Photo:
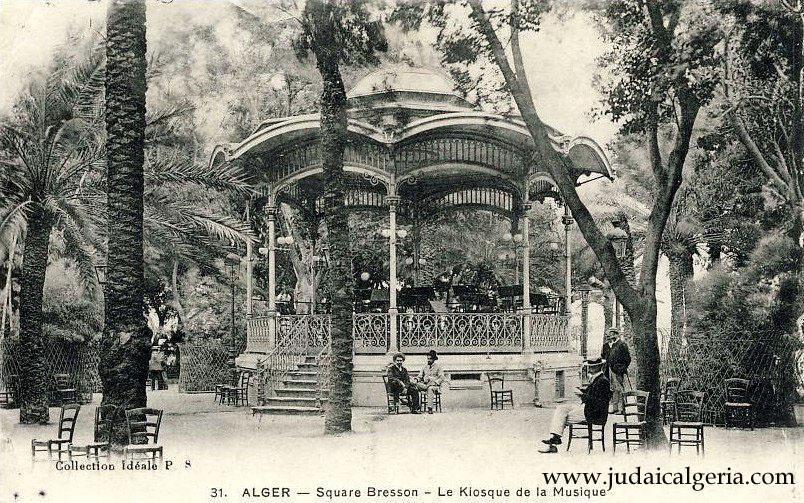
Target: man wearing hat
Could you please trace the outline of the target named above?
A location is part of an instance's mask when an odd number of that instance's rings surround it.
[[[589,385],[585,389],[576,391],[582,402],[573,404],[562,404],[557,407],[552,418],[550,430],[551,437],[542,441],[548,446],[538,452],[545,453],[557,453],[557,446],[562,443],[562,436],[567,424],[583,421],[598,425],[605,425],[607,419],[609,402],[611,398],[611,388],[609,380],[604,371],[605,361],[600,359],[586,361],[590,379]]]
[[[414,385],[419,390],[425,390],[427,395],[427,409],[428,414],[432,414],[434,401],[436,392],[440,392],[441,385],[445,380],[445,375],[441,365],[437,362],[438,358],[436,351],[430,350],[427,356],[427,364],[423,367],[418,376]]]
[[[398,403],[400,394],[406,394],[408,398],[408,403],[413,414],[419,414],[419,393],[418,389],[411,381],[407,369],[402,365],[405,360],[405,355],[401,353],[395,353],[393,357],[393,363],[388,367],[387,374],[387,378],[389,390],[393,394],[395,402]]]
[[[622,393],[624,388],[625,376],[631,361],[631,356],[627,344],[621,339],[619,330],[611,326],[607,332],[607,344],[604,344],[601,356],[607,363],[606,367],[612,388],[612,394],[611,405],[614,413],[618,414],[622,413]]]

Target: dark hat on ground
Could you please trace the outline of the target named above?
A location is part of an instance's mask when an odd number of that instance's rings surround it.
[[[400,352],[396,352],[392,357],[392,361],[395,361],[396,359],[401,357],[404,362],[406,358],[404,354]]]
[[[427,354],[428,356],[433,358],[435,360],[439,359],[438,358],[438,356],[435,350],[430,350]]]

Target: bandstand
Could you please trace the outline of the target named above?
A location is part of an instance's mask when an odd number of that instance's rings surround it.
[[[382,377],[390,353],[401,351],[408,355],[406,366],[415,372],[425,363],[424,353],[431,349],[438,351],[450,382],[444,393],[444,406],[482,406],[488,403],[487,373],[503,373],[519,402],[560,400],[578,378],[581,357],[570,351],[569,307],[571,298],[569,234],[573,221],[566,208],[563,215],[565,278],[564,298],[550,309],[533,301],[530,282],[530,245],[529,226],[531,203],[549,198],[561,200],[547,169],[534,156],[531,137],[521,119],[484,112],[457,95],[451,80],[432,70],[403,66],[369,73],[348,92],[348,141],[344,155],[344,169],[349,180],[346,207],[380,211],[388,213],[388,228],[383,232],[388,244],[387,310],[353,313],[354,353],[354,405],[383,405],[385,400]],[[277,383],[293,358],[326,354],[329,337],[329,314],[278,314],[275,282],[277,245],[276,216],[278,204],[286,203],[314,216],[321,213],[323,188],[319,135],[319,115],[311,114],[267,120],[240,143],[219,146],[212,155],[212,168],[228,163],[240,163],[260,179],[266,195],[268,276],[267,313],[254,315],[251,300],[252,246],[247,247],[247,349],[235,360],[241,369],[272,368]],[[512,233],[521,233],[521,298],[514,309],[412,309],[400,302],[400,287],[397,274],[398,219],[411,229],[414,255],[418,254],[420,224],[438,212],[469,207],[497,212],[510,218]],[[555,149],[571,161],[576,179],[613,176],[602,150],[588,137],[570,137],[552,129],[548,132]]]

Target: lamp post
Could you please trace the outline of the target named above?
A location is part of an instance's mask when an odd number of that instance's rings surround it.
[[[231,252],[227,254],[225,261],[229,269],[230,277],[231,299],[231,342],[229,350],[229,355],[228,364],[230,369],[232,386],[236,386],[237,382],[236,365],[235,361],[236,355],[236,346],[235,305],[235,268],[240,262],[240,257],[236,254]]]
[[[624,231],[620,229],[614,229],[607,236],[614,248],[616,256],[622,268],[622,260],[626,251],[627,237]],[[619,331],[621,328],[621,309],[619,301],[615,299],[615,326]]]
[[[588,356],[588,311],[590,295],[592,289],[589,284],[581,284],[576,287],[576,291],[579,295],[581,300],[581,323],[580,346],[580,353],[584,360],[586,360]]]

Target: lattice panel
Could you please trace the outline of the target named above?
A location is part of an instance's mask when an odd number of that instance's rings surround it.
[[[56,342],[45,345],[45,358],[49,376],[56,374],[69,374],[77,387],[83,399],[87,401],[91,400],[91,393],[100,392],[102,388],[98,374],[99,348],[96,343],[70,343]],[[10,382],[10,376],[20,376],[20,369],[15,350],[18,342],[5,339],[2,343],[2,354],[0,372],[0,389],[6,389]],[[49,392],[53,391],[54,384],[52,378],[45,384],[48,388]]]
[[[566,316],[538,314],[530,314],[531,332],[531,346],[536,351],[567,351],[570,349],[569,318]]]
[[[381,354],[386,352],[389,342],[389,315],[385,313],[355,313],[353,316],[353,325],[354,347],[356,353],[377,353]]]
[[[711,424],[724,424],[725,379],[735,377],[748,379],[752,384],[752,400],[755,404],[758,422],[766,424],[783,421],[791,412],[791,398],[796,387],[802,385],[798,362],[802,348],[801,342],[792,337],[781,335],[750,338],[690,338],[687,345],[676,355],[663,354],[661,371],[663,383],[670,377],[680,378],[682,389],[704,392],[703,413],[705,422]]]
[[[206,392],[215,391],[215,384],[228,383],[231,377],[231,373],[228,363],[228,351],[219,340],[202,340],[192,343],[179,344],[179,348],[181,359],[179,378],[179,392]]]
[[[405,313],[399,315],[400,347],[403,351],[419,351],[432,348],[444,351],[459,352],[508,351],[514,352],[522,349],[522,321],[521,316],[509,313]]]

